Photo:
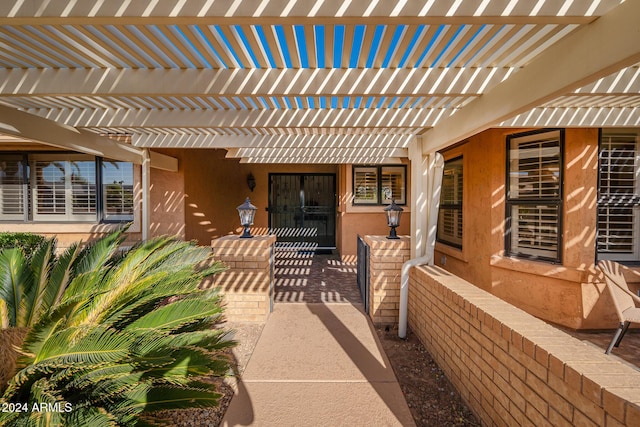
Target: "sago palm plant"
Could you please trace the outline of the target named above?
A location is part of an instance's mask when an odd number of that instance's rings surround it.
[[[210,249],[164,237],[141,244],[120,256],[117,251],[123,234],[118,232],[82,250],[74,246],[57,259],[51,249],[41,248],[28,259],[15,252],[0,254],[0,283],[2,287],[3,317],[11,326],[23,326],[29,328],[22,346],[15,376],[10,380],[0,403],[13,410],[0,413],[0,425],[83,426],[146,425],[145,414],[164,409],[215,406],[219,397],[214,386],[204,381],[205,377],[226,375],[229,368],[225,350],[234,344],[218,326],[222,319],[221,298],[215,290],[205,290],[198,288],[202,279],[221,270],[221,266],[210,260]]]

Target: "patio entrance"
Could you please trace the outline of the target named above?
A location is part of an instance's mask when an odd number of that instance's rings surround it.
[[[277,237],[278,247],[286,246],[311,249],[335,249],[336,185],[336,174],[328,174],[270,173],[269,178],[269,226],[270,232]]]

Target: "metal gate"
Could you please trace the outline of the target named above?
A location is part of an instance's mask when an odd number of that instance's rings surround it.
[[[357,283],[363,302],[365,313],[369,313],[370,296],[369,263],[369,247],[359,234],[357,240]]]
[[[292,245],[317,249],[335,249],[336,189],[335,174],[301,174],[271,173],[269,177],[270,186],[268,211],[270,232],[276,235],[278,242]]]

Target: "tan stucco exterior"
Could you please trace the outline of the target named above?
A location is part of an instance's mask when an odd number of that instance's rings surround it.
[[[443,153],[446,159],[462,155],[464,171],[464,198],[463,202],[464,230],[462,251],[437,242],[435,262],[449,271],[540,318],[576,329],[614,328],[617,324],[608,296],[594,270],[597,205],[598,129],[566,129],[565,133],[562,264],[557,264],[504,257],[506,161],[506,136],[526,129],[492,129],[476,135],[464,143]]]
[[[327,173],[336,175],[336,244],[338,252],[345,258],[355,259],[357,235],[384,235],[389,232],[382,206],[353,206],[351,202],[352,192],[351,165],[307,164],[245,164],[234,158],[226,158],[226,149],[163,149],[156,151],[178,159],[178,172],[173,172],[152,168],[150,174],[150,236],[167,234],[208,246],[213,239],[241,232],[236,206],[241,205],[247,196],[257,208],[252,234],[264,234],[268,233],[268,221],[269,173]],[[116,228],[117,224],[8,222],[0,224],[0,230],[33,232],[49,236],[57,235],[60,247],[64,248],[73,242],[93,240]],[[136,196],[134,221],[130,228],[128,243],[133,243],[141,238],[141,167],[135,167]],[[398,234],[409,234],[409,206],[403,206],[405,212]],[[246,178],[250,173],[254,176],[256,185],[252,193],[248,187]],[[43,151],[43,145],[33,144],[19,148],[31,151]],[[407,200],[409,200],[409,169],[407,169]],[[9,151],[16,151],[16,145],[0,148]],[[54,149],[46,151],[63,151]]]

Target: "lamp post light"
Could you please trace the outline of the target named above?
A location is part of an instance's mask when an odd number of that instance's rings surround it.
[[[384,210],[386,214],[388,226],[390,227],[390,233],[387,239],[399,239],[396,233],[396,229],[400,224],[400,219],[403,209],[395,204],[395,200],[392,199],[392,203],[387,207]]]
[[[254,217],[257,210],[255,206],[250,203],[249,197],[247,197],[244,203],[237,207],[240,219],[240,223],[244,228],[243,234],[239,238],[250,238],[254,237],[250,234],[250,226],[253,225]]]

